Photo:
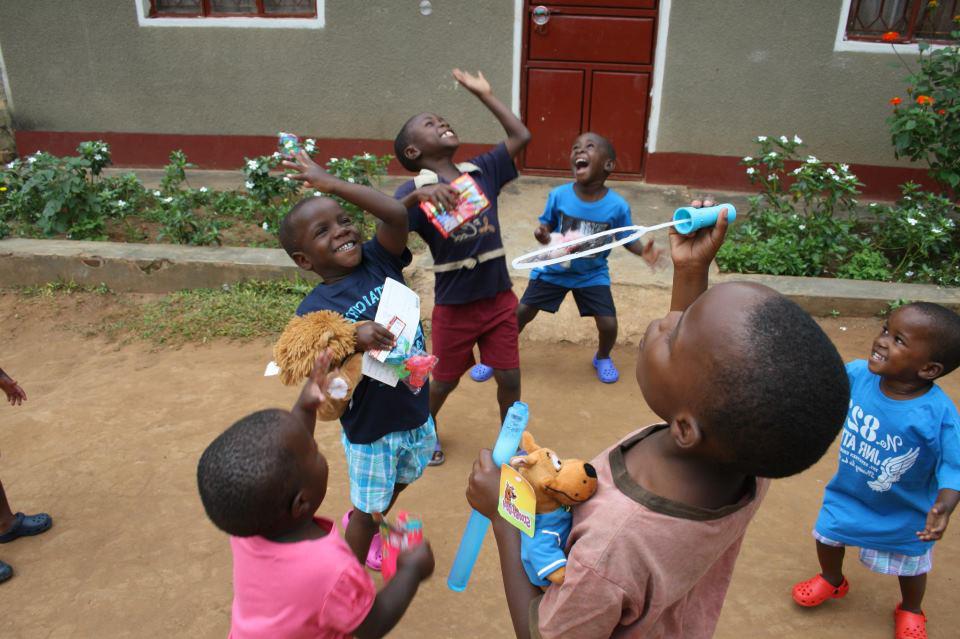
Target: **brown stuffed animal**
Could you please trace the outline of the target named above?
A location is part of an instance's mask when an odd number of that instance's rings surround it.
[[[572,514],[569,507],[578,505],[593,496],[597,489],[597,477],[595,469],[588,463],[578,459],[561,459],[553,450],[538,446],[530,432],[524,431],[521,447],[527,451],[528,455],[512,457],[510,463],[532,486],[536,495],[536,519],[534,536],[521,535],[521,559],[531,582],[541,587],[564,582],[566,558],[564,550],[572,525]]]
[[[332,354],[332,368],[323,385],[327,400],[318,408],[317,419],[321,421],[332,421],[338,419],[348,407],[353,391],[361,379],[362,354],[356,352],[356,331],[360,323],[350,323],[335,311],[321,310],[291,319],[274,347],[274,358],[280,370],[280,379],[284,385],[297,385],[308,377],[317,358],[323,350],[329,348]]]

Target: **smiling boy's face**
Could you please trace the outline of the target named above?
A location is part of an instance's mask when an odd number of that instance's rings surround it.
[[[919,374],[932,360],[932,332],[931,319],[924,313],[909,305],[895,310],[883,324],[879,333],[872,344],[868,367],[870,371],[883,377],[906,382],[918,381]]]
[[[410,120],[407,129],[409,136],[409,143],[404,152],[408,158],[415,161],[424,156],[430,158],[451,155],[459,148],[459,139],[447,121],[442,117],[432,113],[421,113]]]
[[[584,133],[575,140],[570,153],[570,162],[574,177],[577,182],[583,184],[598,181],[603,181],[615,169],[615,162],[610,156],[607,150],[607,145],[603,139],[592,133]]]
[[[351,272],[359,265],[362,258],[362,249],[360,234],[352,219],[335,200],[326,197],[309,200],[298,210],[294,221],[295,225],[298,250],[292,252],[292,258],[301,268],[315,272],[325,279]]]

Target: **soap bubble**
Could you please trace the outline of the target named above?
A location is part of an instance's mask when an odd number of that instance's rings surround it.
[[[550,12],[548,8],[542,5],[539,5],[532,10],[532,19],[535,24],[539,26],[545,25],[550,20]]]
[[[433,10],[432,3],[430,0],[421,0],[419,4],[419,11],[422,15],[427,16],[431,15]]]

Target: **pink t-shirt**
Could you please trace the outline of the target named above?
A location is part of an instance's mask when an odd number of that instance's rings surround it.
[[[747,493],[738,503],[714,511],[672,501],[646,491],[628,475],[623,453],[663,425],[637,431],[591,462],[598,474],[598,491],[590,500],[574,509],[573,527],[568,544],[568,561],[563,585],[550,587],[531,606],[531,637],[546,639],[707,639],[712,638],[747,525],[754,515],[770,482],[751,478]]]
[[[284,638],[289,639],[332,639],[346,637],[361,624],[369,612],[377,595],[374,584],[329,519],[315,518],[316,523],[329,533],[323,538],[292,543],[277,543],[261,537],[231,537],[234,593],[230,639]]]

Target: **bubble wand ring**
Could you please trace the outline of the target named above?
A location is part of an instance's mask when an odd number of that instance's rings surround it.
[[[728,209],[728,223],[736,218],[736,208],[731,204],[722,204],[716,206],[703,208],[685,207],[676,210],[672,221],[647,227],[638,225],[615,228],[538,249],[520,256],[512,260],[511,265],[516,269],[529,269],[553,265],[596,254],[633,242],[649,232],[675,226],[680,233],[687,234],[715,224],[721,209]],[[579,246],[589,246],[596,240],[623,233],[630,233],[625,237],[580,251],[574,250],[557,257],[549,257],[564,249]],[[544,259],[536,259],[543,255]]]

